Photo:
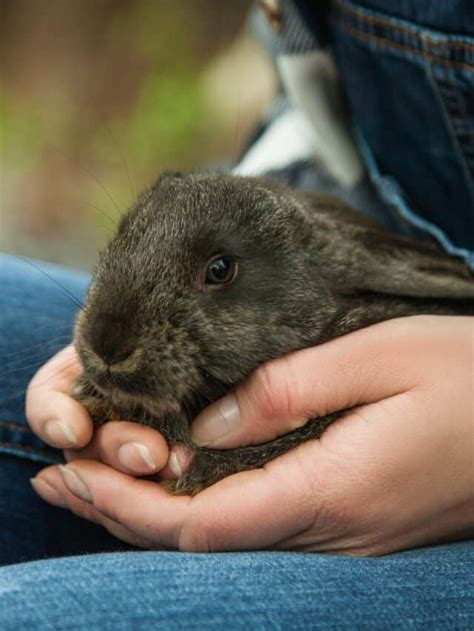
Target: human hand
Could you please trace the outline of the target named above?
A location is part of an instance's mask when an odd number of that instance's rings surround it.
[[[129,422],[117,421],[107,423],[94,431],[92,420],[87,412],[71,395],[76,380],[82,370],[80,362],[74,347],[70,345],[58,353],[37,372],[28,387],[26,401],[26,412],[32,430],[45,442],[54,447],[63,448],[66,460],[87,459],[99,460],[121,471],[135,475],[149,475],[159,471],[165,479],[179,476],[179,467],[185,467],[189,461],[190,453],[180,446],[175,447],[170,451],[164,438],[155,430]]]
[[[48,496],[40,486],[37,492],[53,504],[68,506],[74,513],[100,523],[121,538],[134,537],[134,542],[145,547],[167,547],[198,551],[270,548],[334,551],[356,554],[378,554],[474,534],[474,431],[472,385],[474,319],[458,317],[419,316],[384,322],[311,349],[302,350],[263,365],[235,393],[242,420],[238,424],[234,413],[227,422],[212,421],[221,437],[211,445],[221,448],[266,441],[303,423],[304,419],[344,408],[353,408],[346,416],[329,427],[319,440],[309,441],[260,469],[232,475],[192,498],[168,495],[159,484],[131,477],[104,464],[88,460],[71,462],[62,473],[55,466],[43,470],[37,477],[57,494]],[[211,437],[205,422],[221,403],[216,402],[197,419],[193,427],[195,437],[210,445]],[[223,437],[222,424],[231,430]]]

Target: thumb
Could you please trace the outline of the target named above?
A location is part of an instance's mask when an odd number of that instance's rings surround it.
[[[413,336],[413,326],[406,326],[406,322],[415,318],[404,318],[381,323],[355,332],[316,347],[300,350],[262,364],[252,374],[247,381],[230,394],[207,407],[196,419],[192,426],[192,437],[196,444],[216,448],[233,448],[245,445],[263,443],[302,426],[310,419],[362,404],[372,403],[412,388],[415,377],[409,366],[416,362],[409,356],[414,353],[414,346],[410,340]]]

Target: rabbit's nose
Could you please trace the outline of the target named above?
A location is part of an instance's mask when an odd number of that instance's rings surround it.
[[[89,338],[90,345],[96,354],[100,357],[109,365],[117,364],[125,360],[132,354],[135,349],[135,345],[130,334],[130,323],[119,317],[109,314],[102,313],[92,328]]]

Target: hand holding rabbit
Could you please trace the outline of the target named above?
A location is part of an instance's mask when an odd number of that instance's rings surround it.
[[[89,502],[82,499],[67,472],[63,478],[57,466],[44,469],[37,478],[37,491],[47,501],[105,526],[113,535],[142,547],[168,547],[194,551],[270,548],[339,551],[350,554],[378,554],[474,534],[472,384],[474,326],[471,318],[423,316],[393,320],[372,326],[314,348],[305,349],[271,362],[258,371],[236,392],[242,415],[241,424],[219,444],[228,447],[269,439],[291,429],[296,419],[309,413],[325,414],[340,407],[355,408],[344,418],[328,427],[320,439],[309,441],[259,469],[235,474],[193,497],[169,495],[159,484],[115,470],[120,423],[105,424],[97,433],[111,431],[93,442],[88,458],[98,457],[111,466],[92,460],[75,460],[66,466],[87,486]],[[137,425],[133,439],[146,445],[160,467],[169,454],[156,432]],[[80,438],[93,427],[76,413],[64,418]],[[29,390],[30,409],[36,409],[41,387]],[[43,386],[51,399],[55,384],[62,388],[58,375]],[[36,414],[33,425],[41,435],[43,425]],[[126,423],[124,439],[131,437]]]

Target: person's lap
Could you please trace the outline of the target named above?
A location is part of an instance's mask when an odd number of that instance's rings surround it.
[[[48,447],[30,431],[25,418],[24,402],[26,386],[37,369],[70,341],[76,306],[68,291],[82,301],[88,282],[88,275],[37,262],[30,263],[20,258],[0,255],[0,525],[0,565],[51,557],[131,548],[112,537],[102,529],[84,521],[65,511],[46,505],[32,490],[28,480],[47,464],[63,461],[61,452]]]
[[[472,629],[472,601],[468,600],[472,568],[468,562],[469,543],[403,553],[377,559],[358,559],[306,553],[270,553],[187,554],[168,552],[140,552],[67,558],[12,566],[0,572],[0,588],[5,628],[57,629],[62,628],[125,629],[163,628],[168,629],[398,629]]]
[[[56,267],[38,264],[49,277],[22,259],[0,255],[0,565],[0,627],[5,628],[48,628],[88,626],[94,628],[140,628],[161,622],[168,628],[242,628],[249,625],[260,628],[394,628],[399,626],[468,629],[474,621],[474,606],[470,581],[474,558],[474,542],[460,543],[397,554],[378,559],[355,559],[317,554],[263,552],[198,555],[168,552],[137,552],[108,535],[105,531],[66,512],[44,504],[32,491],[28,482],[45,463],[61,461],[61,453],[48,448],[28,430],[24,413],[25,386],[38,367],[70,341],[76,305],[69,292],[82,301],[88,281],[87,276]],[[117,554],[96,554],[119,549]]]

